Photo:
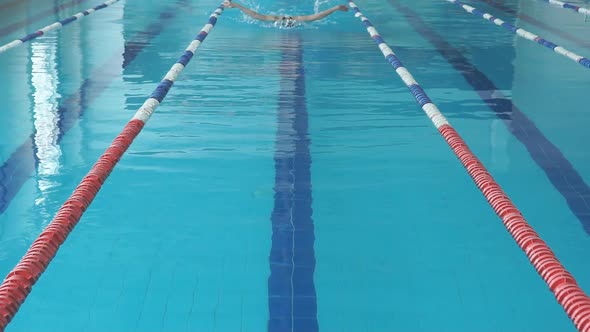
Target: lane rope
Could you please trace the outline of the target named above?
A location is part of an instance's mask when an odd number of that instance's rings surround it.
[[[549,247],[539,236],[529,224],[484,166],[473,153],[462,138],[450,124],[441,112],[387,44],[372,24],[360,11],[358,6],[350,0],[349,4],[356,16],[360,18],[371,37],[378,46],[385,58],[392,66],[413,95],[420,106],[433,123],[460,161],[495,212],[501,219],[504,225],[555,296],[558,302],[565,310],[579,331],[590,332],[590,299],[578,285],[575,279],[561,264]]]
[[[138,110],[122,131],[98,160],[76,188],[73,193],[60,208],[50,223],[33,243],[16,267],[9,273],[0,286],[0,332],[4,330],[28,295],[34,285],[78,222],[124,153],[138,135],[155,110],[164,99],[178,76],[188,64],[198,48],[208,35],[215,25],[224,8],[222,3],[211,15],[207,23],[168,72],[150,96]]]
[[[558,45],[539,36],[524,29],[515,26],[491,15],[491,14],[483,12],[458,0],[445,0],[462,8],[469,13],[478,16],[510,31],[520,37],[530,40],[546,47],[552,50],[556,53],[566,57],[589,69],[590,69],[590,60],[586,57],[577,54],[568,50],[563,47]]]
[[[11,49],[21,45],[26,42],[34,39],[45,34],[50,31],[55,29],[59,29],[64,26],[91,14],[91,13],[107,7],[121,0],[110,0],[101,4],[78,13],[74,15],[69,17],[53,23],[23,37],[15,40],[0,47],[0,54],[5,52]]]
[[[478,0],[508,15],[512,15],[534,26],[554,35],[574,43],[583,48],[590,49],[590,40],[568,32],[563,30],[559,27],[548,23],[548,21],[535,17],[533,13],[530,15],[515,9],[502,0]]]
[[[590,15],[590,9],[578,6],[573,4],[560,1],[556,0],[544,0],[544,1],[554,5],[557,5],[563,8],[574,10],[574,11],[579,13],[585,15],[585,16]]]

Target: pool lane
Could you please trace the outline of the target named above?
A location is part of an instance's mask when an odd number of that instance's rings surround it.
[[[279,71],[281,76],[277,120],[277,129],[275,145],[275,167],[274,206],[272,214],[272,244],[270,254],[270,274],[268,282],[269,314],[268,331],[273,332],[288,331],[311,332],[318,331],[316,288],[314,284],[315,257],[314,246],[315,235],[312,214],[312,197],[310,140],[308,130],[308,116],[305,92],[305,70],[303,66],[303,52],[300,35],[295,33],[286,33],[281,41],[282,60],[279,66]]]
[[[121,57],[120,52],[116,52],[113,56],[86,79],[75,93],[63,99],[58,108],[59,124],[58,143],[69,130],[77,123],[87,107],[98,98],[101,94],[119,74],[118,63]],[[0,167],[0,215],[4,212],[25,182],[33,173],[38,162],[35,152],[36,148],[33,141],[34,133],[32,133],[10,156]],[[181,0],[176,3],[176,7],[172,7],[160,14],[157,21],[152,23],[135,35],[133,39],[126,42],[123,53],[123,68],[127,67],[163,30],[168,22],[176,16],[178,7],[186,6],[187,0]]]
[[[60,12],[72,7],[79,5],[87,1],[88,0],[73,0],[66,3],[60,5],[56,5],[43,11],[36,14],[30,17],[27,17],[22,20],[13,23],[0,28],[0,37],[13,33],[20,29],[27,27],[28,25],[36,23],[46,18],[51,15],[56,15]]]
[[[564,155],[556,145],[550,141],[527,115],[523,112],[494,84],[492,80],[465,57],[462,52],[454,47],[437,32],[428,26],[418,14],[408,7],[403,5],[397,0],[388,0],[393,7],[404,15],[412,27],[423,37],[433,45],[436,49],[465,79],[473,88],[484,102],[504,124],[510,133],[523,144],[536,164],[541,168],[551,183],[566,201],[570,209],[580,222],[586,233],[590,235],[590,202],[585,201],[590,198],[590,188],[572,164]]]
[[[580,38],[567,32],[554,27],[540,20],[525,13],[520,13],[506,4],[501,2],[497,0],[479,0],[480,2],[484,2],[490,6],[507,14],[513,15],[521,19],[526,22],[536,26],[569,41],[576,43],[578,46],[590,49],[590,40]]]

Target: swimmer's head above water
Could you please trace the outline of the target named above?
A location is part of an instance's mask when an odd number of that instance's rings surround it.
[[[339,10],[342,11],[348,11],[348,6],[344,5],[335,6],[329,9],[316,14],[300,16],[286,16],[266,15],[258,13],[235,2],[226,0],[223,5],[227,8],[238,8],[247,15],[255,19],[263,21],[269,21],[274,22],[276,26],[287,28],[293,27],[299,22],[307,22],[314,21],[322,19],[335,12]]]
[[[282,16],[280,19],[275,21],[275,26],[283,27],[285,28],[289,28],[294,27],[297,23],[297,21],[291,16]]]

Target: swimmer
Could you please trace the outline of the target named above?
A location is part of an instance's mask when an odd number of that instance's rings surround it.
[[[270,21],[275,22],[275,26],[276,25],[289,28],[295,26],[299,22],[309,22],[318,20],[322,19],[335,12],[339,10],[342,11],[348,11],[348,6],[342,5],[335,6],[329,9],[316,14],[300,16],[288,16],[266,15],[261,14],[256,12],[237,3],[229,1],[224,1],[224,6],[228,8],[238,8],[247,15],[255,19],[263,21]]]

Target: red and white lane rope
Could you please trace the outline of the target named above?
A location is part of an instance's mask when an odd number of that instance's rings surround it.
[[[425,113],[430,119],[461,162],[475,183],[524,253],[551,290],[579,331],[590,332],[590,299],[578,285],[575,279],[561,264],[549,247],[532,228],[484,166],[470,150],[465,142],[450,124],[394,53],[371,23],[360,11],[356,4],[352,0],[349,4],[356,16],[360,18],[371,37],[376,43],[386,59],[394,68],[397,73],[410,90]]]
[[[9,273],[0,286],[0,332],[4,330],[28,295],[37,281],[88,207],[119,160],[164,98],[180,73],[189,62],[216,22],[218,17],[222,14],[224,8],[221,4],[210,17],[208,22],[178,60],[171,68],[151,95],[145,102],[87,174],[71,195],[61,207],[54,218],[35,241],[15,268]]]
[[[89,15],[93,12],[100,10],[109,6],[119,1],[120,0],[110,0],[101,4],[78,13],[74,15],[46,26],[38,30],[23,37],[1,46],[0,47],[0,53],[3,53],[10,49],[21,45],[26,42],[36,38],[43,35],[48,32],[55,29],[59,29],[66,25],[71,23],[84,17],[85,16]]]

